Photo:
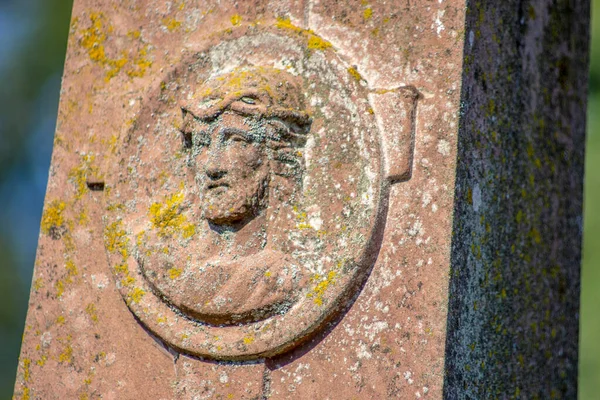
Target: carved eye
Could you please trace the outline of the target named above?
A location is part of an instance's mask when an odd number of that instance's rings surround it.
[[[241,97],[241,101],[247,104],[251,104],[252,105],[256,104],[256,99],[253,98],[248,96]]]

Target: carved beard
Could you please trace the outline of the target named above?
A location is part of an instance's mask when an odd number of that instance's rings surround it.
[[[266,169],[266,164],[254,172],[253,176],[242,182],[238,182],[230,187],[219,187],[211,189],[205,189],[201,198],[203,218],[212,224],[220,226],[233,226],[245,223],[257,216],[268,205],[268,189],[269,173],[264,173],[263,168]]]

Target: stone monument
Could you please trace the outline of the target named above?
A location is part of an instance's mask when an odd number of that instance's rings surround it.
[[[15,394],[15,399],[203,399],[572,398],[576,397],[579,273],[589,3],[582,1],[432,2],[234,1],[138,0],[119,2],[75,0],[51,168]]]

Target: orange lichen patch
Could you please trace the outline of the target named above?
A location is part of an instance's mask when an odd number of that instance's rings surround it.
[[[153,203],[149,209],[149,214],[153,227],[158,229],[158,235],[162,237],[170,236],[179,232],[184,239],[192,237],[195,233],[196,227],[192,224],[188,223],[187,218],[181,212],[181,208],[184,197],[183,192],[179,192],[165,198],[164,203]]]
[[[64,223],[64,219],[62,214],[66,206],[66,205],[63,201],[55,200],[48,205],[44,211],[41,222],[41,229],[44,234],[48,234],[51,229],[61,227]]]
[[[240,15],[236,14],[232,16],[230,20],[231,20],[232,25],[236,26],[240,24],[242,20],[242,17]]]

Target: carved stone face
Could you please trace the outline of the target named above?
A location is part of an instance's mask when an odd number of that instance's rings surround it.
[[[264,203],[265,191],[269,175],[269,165],[265,152],[264,143],[260,143],[252,133],[253,129],[250,125],[250,119],[233,112],[226,112],[210,124],[206,124],[206,129],[198,133],[193,139],[196,150],[195,163],[198,169],[197,181],[200,186],[202,197],[201,208],[204,218],[214,225],[232,225],[243,222],[254,217]]]
[[[196,180],[200,190],[202,215],[210,224],[232,226],[241,225],[258,215],[266,205],[270,174],[274,173],[288,177],[300,173],[301,161],[295,160],[298,145],[306,139],[310,119],[304,111],[304,107],[296,79],[284,71],[258,67],[238,70],[208,80],[198,89],[193,98],[182,105],[184,121],[182,131],[184,144],[191,152],[196,171]]]

